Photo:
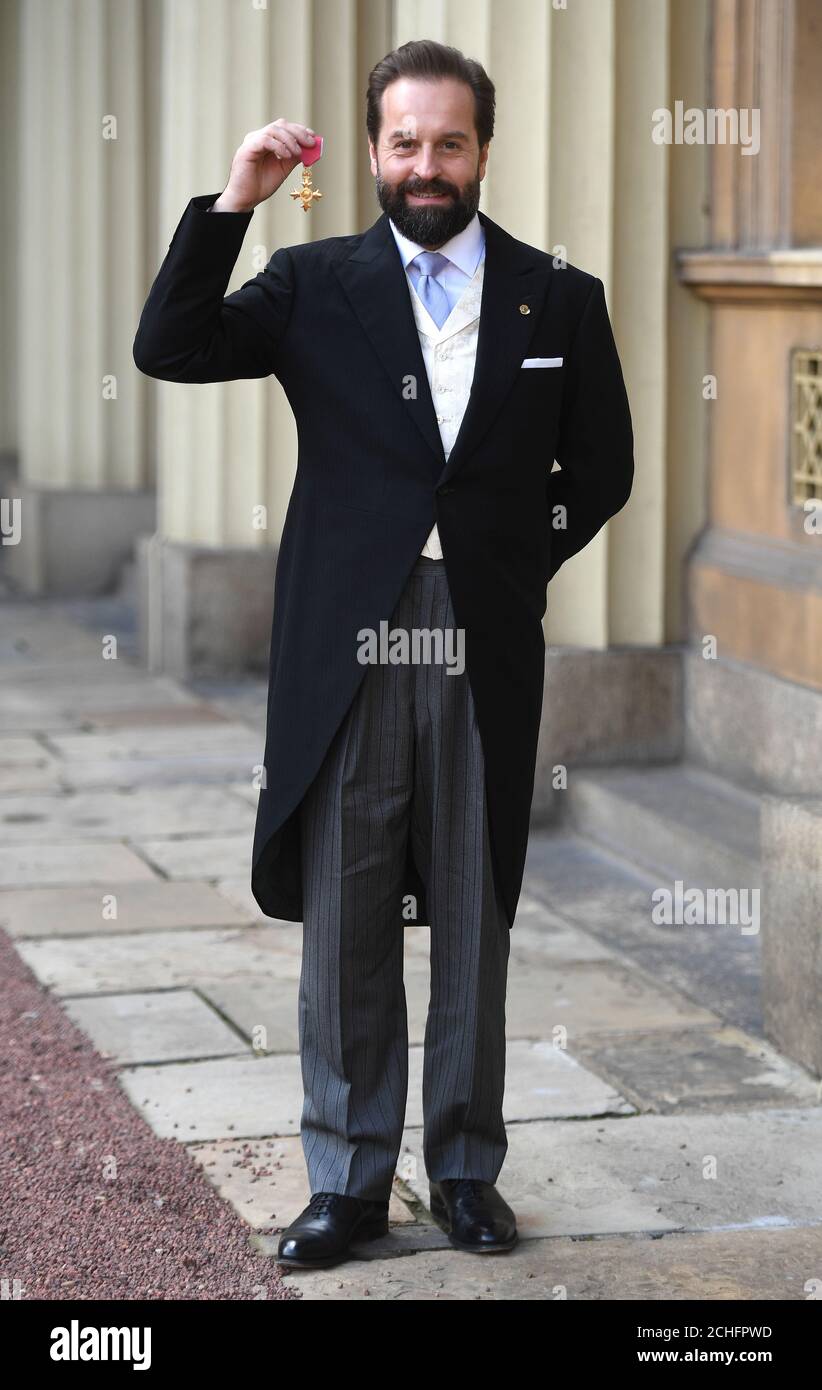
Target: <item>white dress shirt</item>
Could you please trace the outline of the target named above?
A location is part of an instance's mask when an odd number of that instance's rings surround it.
[[[425,248],[405,237],[389,218],[390,225],[407,276],[412,305],[446,459],[456,438],[467,403],[474,371],[484,264],[485,235],[477,213],[466,228],[437,249],[449,262],[435,278],[446,292],[451,312],[439,329],[415,291],[421,272],[411,261]],[[437,529],[434,525],[421,554],[441,560],[443,555]]]

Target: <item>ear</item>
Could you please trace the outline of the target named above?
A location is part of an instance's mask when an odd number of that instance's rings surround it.
[[[376,177],[378,171],[377,168],[376,151],[370,137],[368,141],[370,164],[370,170],[372,175]]]
[[[480,148],[479,161],[479,177],[482,181],[485,176],[487,162],[490,149],[490,140],[485,145]]]

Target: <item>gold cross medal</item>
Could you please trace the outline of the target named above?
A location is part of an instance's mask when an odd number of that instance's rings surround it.
[[[292,199],[299,200],[304,212],[308,212],[314,201],[322,198],[323,194],[317,189],[312,186],[310,166],[316,163],[322,157],[324,140],[322,136],[315,135],[315,144],[304,151],[302,160],[303,164],[302,181],[301,187],[290,192]]]

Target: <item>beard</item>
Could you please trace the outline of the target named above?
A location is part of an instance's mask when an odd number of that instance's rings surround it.
[[[480,199],[480,180],[478,175],[461,190],[441,178],[425,183],[411,177],[398,185],[387,185],[378,169],[376,180],[376,193],[381,207],[404,236],[417,244],[432,249],[442,245],[465,228],[476,214]],[[450,195],[451,201],[448,205],[430,206],[408,204],[405,194],[437,193]]]

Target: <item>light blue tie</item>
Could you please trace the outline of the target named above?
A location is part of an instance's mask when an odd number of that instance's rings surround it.
[[[448,258],[438,252],[424,252],[418,254],[411,263],[417,266],[421,272],[416,288],[418,296],[438,328],[442,327],[450,312],[450,306],[447,294],[444,288],[434,277],[449,263]]]

